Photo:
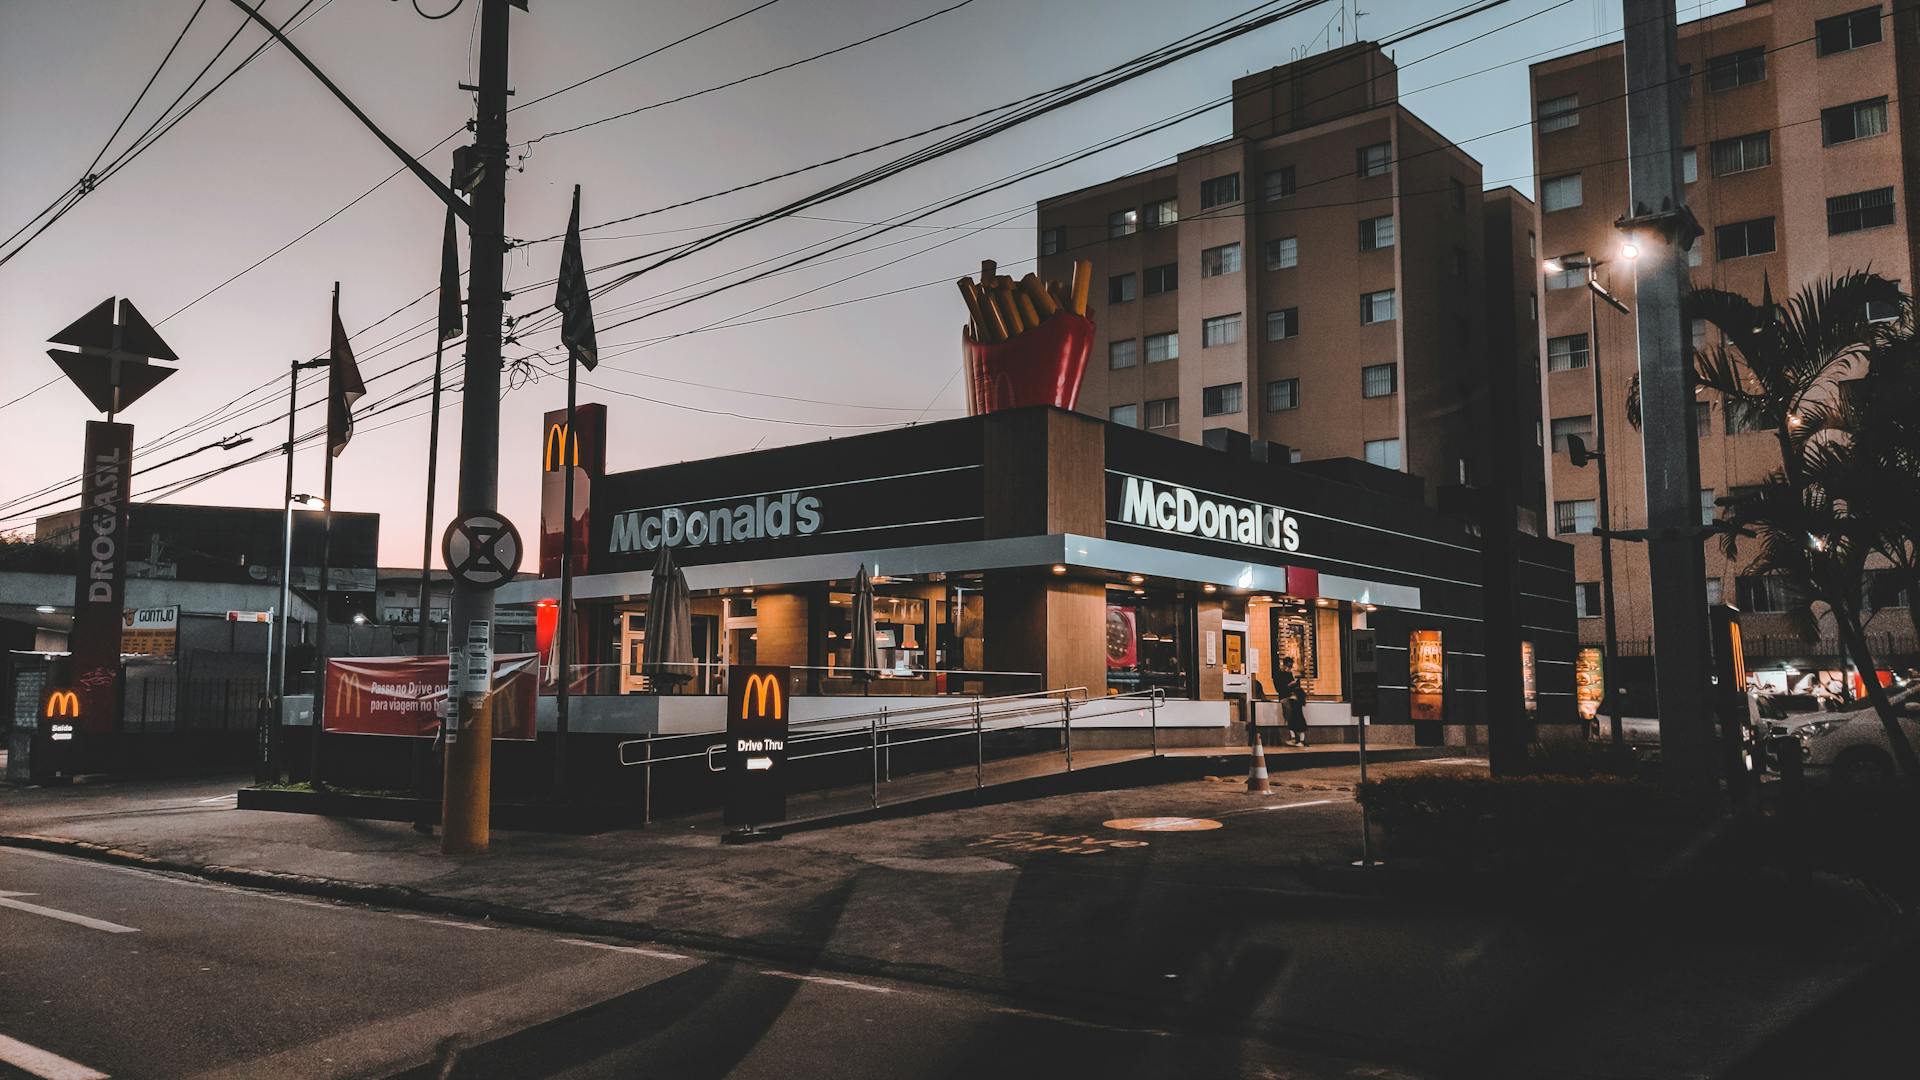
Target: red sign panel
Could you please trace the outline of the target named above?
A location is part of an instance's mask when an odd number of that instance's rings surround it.
[[[605,477],[606,406],[595,403],[575,406],[573,430],[569,431],[565,409],[546,412],[542,426],[542,497],[539,574],[543,577],[560,577],[564,529],[564,484],[567,468],[574,470],[573,570],[576,575],[587,573],[588,533],[588,509],[595,483]]]
[[[82,478],[82,499],[75,545],[77,557],[73,624],[69,640],[74,688],[80,699],[79,724],[88,733],[112,732],[119,710],[127,525],[133,426],[96,421],[87,423]]]
[[[432,656],[333,659],[328,661],[324,730],[339,733],[431,738],[437,733],[447,698],[449,675],[449,656]],[[533,654],[509,654],[494,657],[492,717],[495,739],[534,740],[538,657]]]

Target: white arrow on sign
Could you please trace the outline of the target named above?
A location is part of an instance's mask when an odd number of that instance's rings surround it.
[[[0,906],[34,914],[110,933],[138,933],[138,929],[86,916],[21,901],[18,897],[37,895],[32,893],[0,891]]]
[[[770,770],[773,766],[772,758],[761,756],[747,758],[745,764],[746,770],[753,771]]]

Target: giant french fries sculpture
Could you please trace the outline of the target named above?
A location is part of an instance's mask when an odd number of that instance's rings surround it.
[[[1030,273],[1018,281],[997,273],[995,262],[985,261],[979,281],[964,277],[957,282],[971,319],[962,334],[968,375],[970,415],[979,415],[1003,409],[1044,405],[1073,410],[1085,372],[1095,331],[1087,306],[1092,267],[1089,261],[1076,261],[1071,282],[1043,281]]]

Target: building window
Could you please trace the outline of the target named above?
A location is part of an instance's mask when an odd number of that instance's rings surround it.
[[[1882,40],[1881,15],[1879,5],[1815,21],[1816,52],[1818,56],[1827,56],[1877,43]]]
[[[1127,209],[1110,213],[1108,219],[1108,230],[1109,238],[1117,238],[1133,234],[1138,231],[1138,213],[1136,209]]]
[[[1117,425],[1133,428],[1138,428],[1138,406],[1134,404],[1126,404],[1109,407],[1109,421]]]
[[[1296,192],[1295,166],[1290,165],[1266,172],[1263,181],[1263,196],[1265,200],[1272,201],[1292,197]]]
[[[1723,408],[1725,433],[1729,435],[1753,432],[1771,431],[1773,427],[1763,408],[1757,404],[1735,399],[1726,399]]]
[[[1710,144],[1710,163],[1713,176],[1722,176],[1761,168],[1771,164],[1770,134],[1765,131],[1714,141]]]
[[[1736,578],[1736,601],[1742,611],[1752,613],[1783,613],[1792,609],[1792,592],[1784,577],[1773,575],[1745,575]]]
[[[1363,398],[1373,398],[1390,396],[1397,392],[1397,365],[1390,363],[1364,366],[1362,370]]]
[[[1576,582],[1574,596],[1576,618],[1598,618],[1603,614],[1601,607],[1602,596],[1600,582]]]
[[[1056,227],[1041,230],[1040,237],[1040,255],[1047,256],[1058,254],[1065,249],[1065,229]]]
[[[1827,199],[1827,210],[1829,235],[1838,235],[1880,226],[1892,225],[1895,220],[1893,188],[1887,187]]]
[[[1823,145],[1832,145],[1885,134],[1888,129],[1887,97],[1882,97],[1823,110],[1821,114]]]
[[[1705,525],[1711,525],[1715,521],[1717,510],[1715,499],[1715,490],[1711,488],[1701,488],[1699,494],[1700,524]]]
[[[1578,126],[1580,122],[1579,97],[1575,94],[1548,99],[1539,103],[1537,110],[1538,128],[1543,133],[1561,130]]]
[[[1692,80],[1692,65],[1688,63],[1678,64],[1678,86],[1681,103],[1692,102],[1694,95],[1694,90]]]
[[[1138,360],[1138,342],[1132,338],[1109,343],[1109,370],[1119,370],[1134,367]]]
[[[1146,295],[1151,296],[1178,290],[1178,266],[1176,262],[1158,266],[1149,267],[1143,272]]]
[[[1541,189],[1541,207],[1543,212],[1550,212],[1581,206],[1583,201],[1582,175],[1577,173],[1545,179]]]
[[[1715,57],[1709,60],[1706,74],[1706,85],[1709,92],[1723,92],[1740,86],[1763,81],[1766,76],[1766,55],[1764,47],[1758,46]]]
[[[1266,406],[1268,412],[1286,411],[1300,408],[1300,391],[1298,378],[1271,380],[1267,385]]]
[[[1871,569],[1865,571],[1863,607],[1870,612],[1890,608],[1907,608],[1908,604],[1905,587],[1897,574],[1887,569]]]
[[[1178,397],[1171,397],[1146,401],[1146,428],[1153,429],[1170,427],[1178,425]]]
[[[1383,439],[1366,441],[1364,445],[1365,460],[1370,464],[1386,468],[1398,470],[1401,466],[1401,444],[1398,438]]]
[[[1265,265],[1268,270],[1292,268],[1298,265],[1298,238],[1290,236],[1267,241],[1264,246]]]
[[[1214,416],[1234,414],[1241,413],[1243,406],[1243,383],[1230,383],[1203,388],[1203,416]]]
[[[1364,293],[1360,298],[1361,319],[1362,325],[1391,321],[1395,320],[1395,294],[1393,289]]]
[[[1555,535],[1588,535],[1597,525],[1597,513],[1595,499],[1555,501]]]
[[[1702,265],[1703,261],[1705,244],[1701,238],[1696,237],[1693,243],[1686,248],[1685,264],[1690,267],[1696,267]]]
[[[1241,316],[1237,313],[1203,319],[1203,348],[1233,344],[1239,341]]]
[[[1240,192],[1240,174],[1236,172],[1202,181],[1200,192],[1202,209],[1239,202],[1241,197]]]
[[[1548,372],[1557,372],[1585,368],[1589,361],[1589,342],[1586,333],[1547,339]]]
[[[1457,178],[1449,178],[1449,191],[1452,208],[1456,211],[1464,211],[1466,203],[1465,195],[1466,191],[1465,184]]]
[[[1145,339],[1147,363],[1155,363],[1178,359],[1179,355],[1179,340],[1177,332],[1162,333],[1147,335]]]
[[[1216,277],[1239,272],[1241,268],[1241,248],[1238,242],[1205,249],[1201,253],[1201,269],[1202,279]]]
[[[1266,318],[1266,340],[1271,341],[1280,341],[1299,335],[1299,316],[1297,307],[1267,312]]]
[[[1568,437],[1577,436],[1591,448],[1592,444],[1592,417],[1590,413],[1572,416],[1555,418],[1551,420],[1552,450],[1555,454],[1568,452],[1569,448]]]
[[[1144,209],[1145,225],[1149,228],[1162,228],[1178,223],[1177,199],[1167,199],[1148,204]]]
[[[1717,577],[1710,577],[1705,580],[1705,600],[1709,607],[1719,606],[1723,601],[1723,580]]]
[[[1357,152],[1357,172],[1360,177],[1371,177],[1384,175],[1389,171],[1391,164],[1391,142],[1382,142],[1360,148]]]
[[[1698,160],[1697,147],[1687,147],[1683,150],[1681,162],[1683,184],[1691,184],[1698,181]]]
[[[1900,309],[1898,305],[1889,301],[1869,300],[1864,303],[1862,315],[1865,321],[1872,323],[1899,321]]]
[[[1537,323],[1539,316],[1539,301],[1537,291],[1530,291],[1529,298],[1529,305],[1530,321]]]
[[[1135,274],[1127,273],[1111,276],[1109,280],[1109,303],[1116,303],[1128,302],[1134,300],[1137,295],[1137,279]]]
[[[1707,321],[1701,317],[1690,320],[1689,329],[1689,340],[1690,348],[1697,351],[1707,348],[1708,338]]]
[[[1393,215],[1388,214],[1359,221],[1359,246],[1361,251],[1370,251],[1395,246],[1395,228]]]
[[[1303,451],[1297,448],[1289,448],[1288,459],[1290,464],[1300,464],[1303,460]]]
[[[1527,258],[1532,259],[1537,259],[1537,239],[1536,234],[1530,230],[1527,233]]]
[[[1715,230],[1715,242],[1717,257],[1720,261],[1772,252],[1776,249],[1775,218],[1768,217],[1718,226]],[[1831,200],[1829,200],[1831,220]]]

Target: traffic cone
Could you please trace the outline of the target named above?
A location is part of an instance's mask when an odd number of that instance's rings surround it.
[[[1253,750],[1252,765],[1247,782],[1247,792],[1251,794],[1271,794],[1272,792],[1263,744],[1256,734]]]

